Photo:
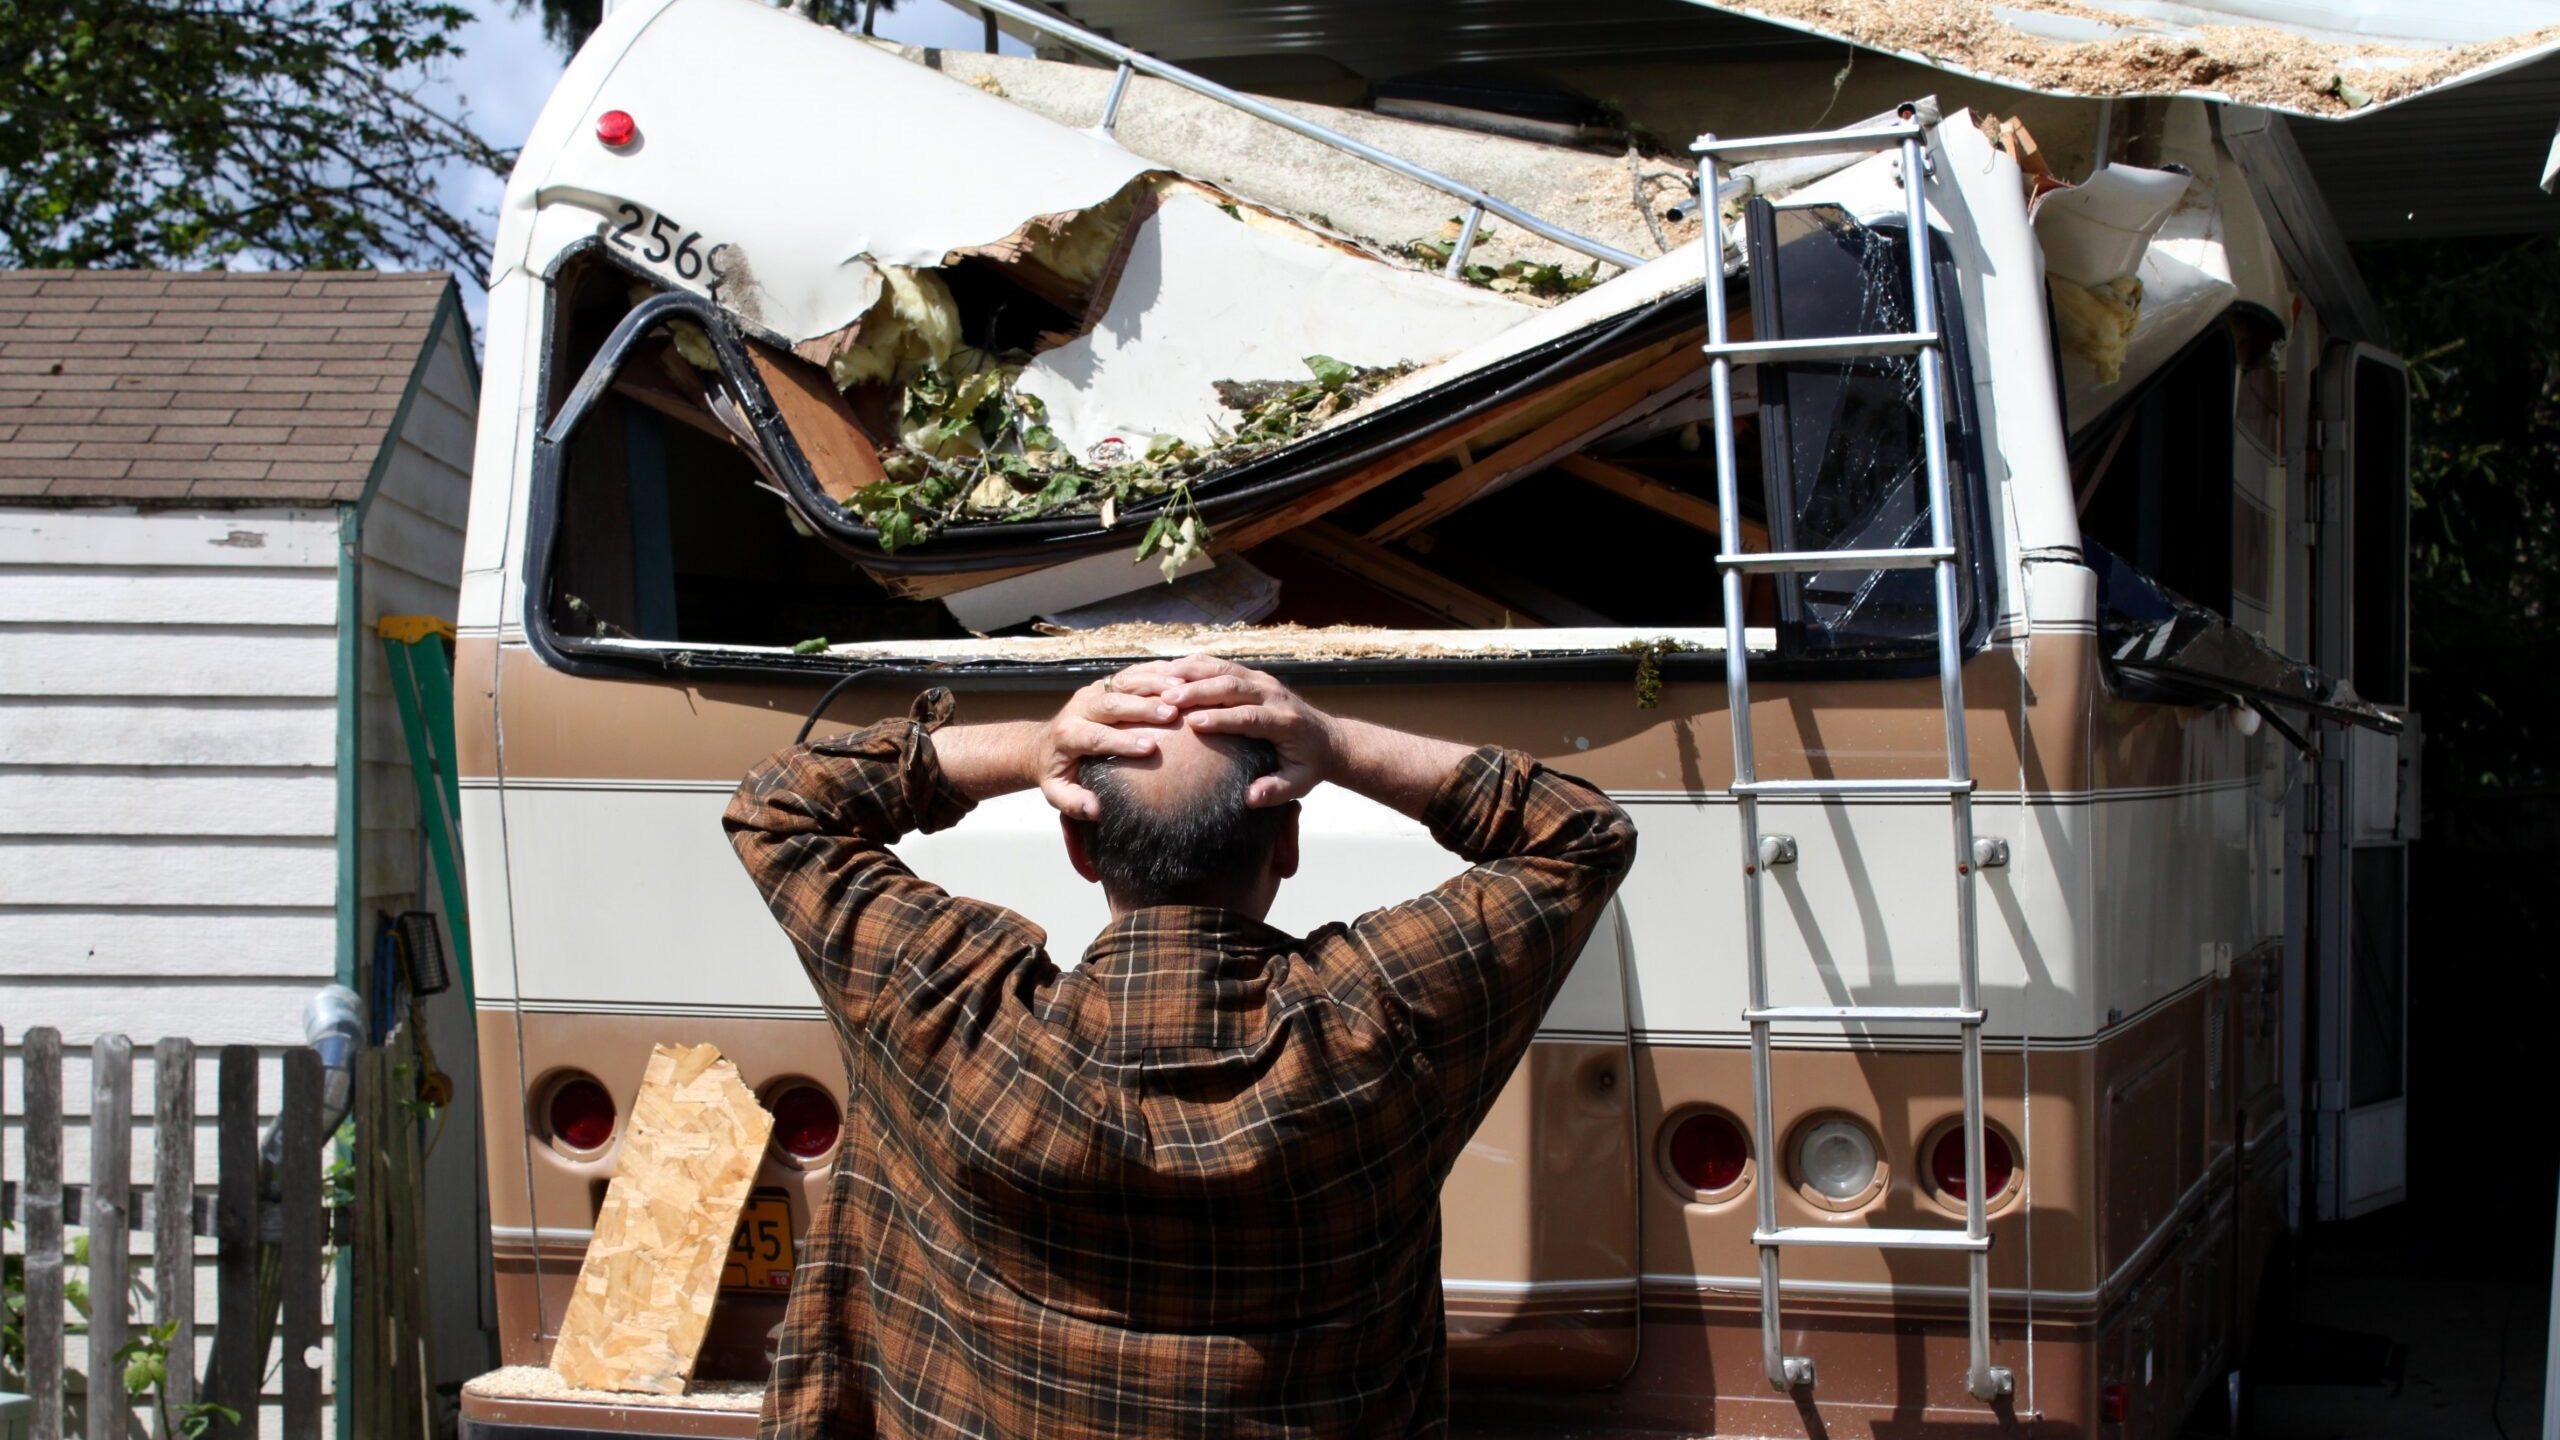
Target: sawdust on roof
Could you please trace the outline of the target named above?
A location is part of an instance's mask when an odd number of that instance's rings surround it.
[[[1930,61],[2040,92],[2098,97],[2207,91],[2240,102],[2337,117],[2404,96],[2526,48],[2560,39],[2560,26],[2454,49],[2372,43],[2349,45],[2326,43],[2264,26],[2200,25],[2176,34],[2128,34],[2087,41],[2056,40],[2024,33],[1999,12],[2024,10],[2125,27],[2127,15],[2057,0],[1897,0],[1715,0],[1719,8],[1839,35],[1863,46],[1924,56]]]

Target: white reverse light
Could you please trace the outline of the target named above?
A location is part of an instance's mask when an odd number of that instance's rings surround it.
[[[1873,1187],[1879,1167],[1876,1146],[1863,1128],[1843,1118],[1819,1122],[1804,1131],[1796,1146],[1796,1170],[1802,1182],[1832,1201],[1850,1201],[1862,1197]]]

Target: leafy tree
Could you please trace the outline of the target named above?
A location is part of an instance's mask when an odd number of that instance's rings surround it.
[[[2410,362],[2412,387],[2412,647],[2415,704],[2425,717],[2430,783],[2454,794],[2546,788],[2560,783],[2553,747],[2560,742],[2560,625],[2553,624],[2560,593],[2560,236],[2411,242],[2369,247],[2358,257],[2391,325],[2393,343]]]
[[[444,0],[7,0],[0,4],[0,263],[23,267],[190,266],[234,260],[330,269],[381,262],[444,265],[472,275],[484,268],[486,241],[474,218],[455,213],[440,197],[439,173],[455,163],[505,173],[514,157],[421,96],[427,67],[460,54],[452,37],[470,13]]]
[[[603,0],[516,0],[515,9],[520,14],[539,9],[545,34],[564,54],[574,53],[600,24]],[[859,29],[863,16],[865,0],[779,0],[788,7],[817,22],[848,30]],[[899,0],[876,0],[876,10],[883,14],[895,10]]]

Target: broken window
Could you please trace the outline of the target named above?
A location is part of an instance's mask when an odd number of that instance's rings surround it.
[[[1791,550],[1925,548],[1932,539],[1918,356],[1895,355],[1761,366],[1761,443],[1772,549]],[[1764,340],[1897,334],[1934,329],[1947,340],[1940,388],[1946,462],[1959,551],[1970,571],[1985,573],[1988,534],[1974,524],[1970,477],[1978,472],[1962,353],[1953,265],[1940,257],[1933,274],[1938,313],[1924,324],[1913,316],[1909,239],[1900,225],[1864,225],[1835,205],[1779,207],[1755,199],[1745,217],[1752,252],[1752,313]],[[1887,654],[1920,650],[1934,644],[1937,620],[1934,576],[1928,569],[1820,571],[1779,578],[1781,646],[1801,654]],[[1960,627],[1970,628],[1978,584],[1966,583]]]
[[[2229,615],[2234,591],[2233,537],[2235,416],[2238,397],[2238,348],[2230,325],[2216,324],[2167,365],[2114,414],[2086,428],[2074,445],[2073,470],[2083,535],[2177,595],[2217,614]]]
[[[1449,641],[1361,641],[1424,632],[1498,632],[1472,652],[1611,651],[1658,639],[1713,644],[1726,619],[1712,557],[1722,548],[1696,288],[1666,294],[1433,386],[1387,393],[1348,420],[1202,477],[1195,497],[1210,542],[1180,565],[1137,562],[1149,515],[1067,512],[1019,523],[972,522],[903,546],[891,566],[843,535],[859,487],[894,473],[898,399],[884,380],[842,378],[750,332],[697,298],[658,289],[595,246],[555,272],[547,436],[537,450],[536,598],[549,632],[575,651],[634,659],[668,649],[871,649],[867,657],[1029,659],[1039,637],[1086,639],[1055,659],[1101,657],[1118,638],[1164,643],[1164,627],[1251,626],[1282,655],[1329,659],[1448,654]],[[1735,377],[1744,549],[1926,545],[1927,488],[1909,360],[1794,367],[1783,379],[1784,443],[1761,444],[1761,391],[1778,369]],[[1745,589],[1747,626],[1792,626],[1804,654],[1898,654],[1928,647],[1935,630],[1934,588],[1926,571],[1752,578]],[[1809,334],[1910,330],[1900,235],[1856,225],[1835,211],[1803,217],[1777,298],[1785,324]],[[953,345],[1012,351],[1062,341],[1000,327],[1057,323],[987,265],[952,280]],[[1313,360],[1314,378],[1242,377],[1214,388],[1257,406],[1266,392],[1330,384]],[[1951,417],[1950,462],[1960,521],[1972,517],[1967,426]],[[1764,486],[1760,461],[1773,453],[1786,479]],[[1968,562],[1980,562],[1983,539],[1966,535]],[[987,638],[1019,645],[954,650]]]

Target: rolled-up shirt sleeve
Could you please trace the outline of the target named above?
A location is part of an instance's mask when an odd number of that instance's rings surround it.
[[[722,824],[747,871],[795,946],[822,1000],[842,1024],[861,1027],[884,983],[905,957],[968,927],[973,905],[914,875],[889,848],[906,834],[944,829],[968,814],[973,803],[945,781],[930,736],[952,713],[951,695],[937,688],[920,695],[910,715],[779,752],[750,771],[732,798]]]
[[[1350,930],[1413,1025],[1414,1041],[1461,1139],[1482,1119],[1515,1065],[1634,858],[1636,831],[1622,811],[1588,782],[1551,770],[1518,752],[1486,746],[1462,761],[1427,804],[1421,817],[1438,843],[1473,863],[1469,870],[1412,901],[1365,915]]]

